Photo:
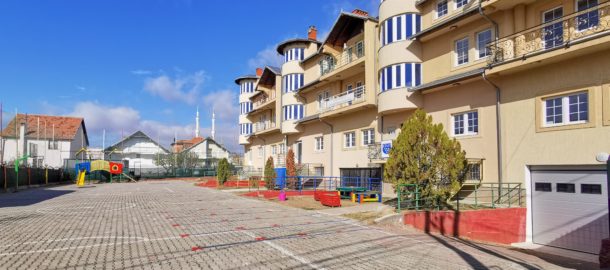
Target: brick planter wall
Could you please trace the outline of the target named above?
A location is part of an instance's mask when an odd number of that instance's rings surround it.
[[[409,225],[417,229],[422,230],[428,233],[439,233],[443,235],[459,237],[480,241],[507,244],[521,242],[525,241],[526,212],[526,208],[510,208],[506,209],[497,209],[475,210],[458,212],[450,211],[441,211],[409,212],[404,215],[404,224]]]

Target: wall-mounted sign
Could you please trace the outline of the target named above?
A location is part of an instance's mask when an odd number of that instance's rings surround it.
[[[390,151],[392,147],[392,140],[387,140],[389,141],[382,141],[381,144],[381,157],[384,158],[389,158]]]

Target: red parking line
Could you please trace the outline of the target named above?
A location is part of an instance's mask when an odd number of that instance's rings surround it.
[[[180,237],[183,238],[189,237],[189,234],[180,234]]]
[[[198,251],[203,250],[203,247],[197,246],[193,247],[190,249],[193,251]]]
[[[266,240],[266,238],[262,236],[258,236],[260,237],[256,237],[255,240],[258,241],[262,241]]]

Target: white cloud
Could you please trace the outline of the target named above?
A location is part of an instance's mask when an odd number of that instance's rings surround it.
[[[85,91],[87,88],[83,86],[77,85],[75,85],[75,88],[81,91]]]
[[[191,139],[194,135],[194,123],[186,125],[169,124],[149,119],[142,119],[139,111],[131,107],[119,106],[110,106],[91,101],[84,101],[76,104],[72,112],[67,115],[83,117],[86,125],[91,146],[101,146],[102,142],[102,131],[106,129],[106,147],[119,141],[122,136],[127,136],[136,131],[141,130],[155,140],[159,140],[159,143],[167,147],[173,140],[175,134],[181,139]],[[228,149],[232,151],[238,151],[240,148],[237,141],[238,128],[237,127],[237,116],[231,121],[219,120],[216,129],[216,140],[225,144]],[[201,128],[202,136],[210,136],[210,127]],[[227,110],[223,107],[219,115],[224,115]],[[216,104],[224,104],[221,97]],[[219,96],[223,97],[227,94],[222,91]]]
[[[158,96],[168,101],[179,101],[191,104],[195,104],[201,88],[206,78],[204,71],[198,71],[194,73],[186,76],[180,76],[173,78],[167,75],[161,75],[157,77],[147,78],[144,84],[144,90],[149,93],[155,96]]]
[[[238,118],[239,114],[238,99],[237,93],[233,90],[222,90],[209,93],[203,97],[203,103],[207,109],[208,107],[210,116],[211,114],[211,110],[214,109],[216,113],[216,119],[222,121],[227,121],[236,122]]]
[[[280,67],[283,61],[282,56],[278,54],[274,46],[270,46],[258,52],[255,57],[248,60],[248,66],[249,70],[253,72],[257,68],[263,68],[266,66],[271,66]]]
[[[147,70],[143,70],[139,69],[140,70],[132,70],[131,73],[135,75],[148,75],[152,74],[152,71]]]

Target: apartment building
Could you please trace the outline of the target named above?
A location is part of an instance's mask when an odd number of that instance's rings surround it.
[[[280,69],[266,68],[255,83],[254,109],[243,116],[254,123],[274,123],[243,137],[246,165],[262,168],[265,159],[275,154],[279,159],[286,148],[293,148],[300,163],[311,164],[320,175],[377,175],[385,163],[387,147],[399,132],[402,124],[416,109],[423,109],[438,123],[442,123],[447,133],[458,141],[467,154],[471,170],[464,185],[476,188],[483,183],[519,184],[526,194],[527,241],[540,244],[595,254],[599,252],[599,239],[608,238],[608,185],[604,163],[610,148],[610,7],[609,1],[591,0],[381,0],[379,8],[379,18],[373,18],[361,10],[340,14],[325,40],[306,39],[286,41],[278,46],[278,52],[287,59]]]

